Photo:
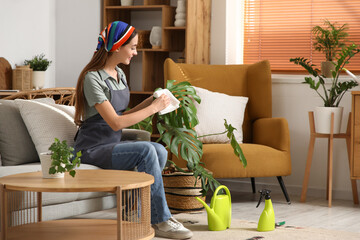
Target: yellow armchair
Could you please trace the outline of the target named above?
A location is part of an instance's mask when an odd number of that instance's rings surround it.
[[[204,88],[210,91],[223,93],[234,96],[244,96],[249,98],[244,115],[243,130],[243,143],[241,147],[247,160],[248,166],[244,168],[238,158],[234,155],[232,147],[228,144],[203,144],[203,156],[201,161],[205,163],[207,169],[213,172],[213,176],[218,179],[225,178],[251,178],[253,192],[255,193],[255,177],[269,177],[276,176],[279,182],[287,202],[291,203],[283,181],[282,176],[287,176],[291,174],[290,140],[287,120],[283,118],[272,118],[272,89],[270,65],[268,61],[262,61],[254,64],[232,65],[177,64],[170,59],[166,59],[164,66],[164,74],[165,80],[188,81],[194,86]],[[186,162],[171,155],[172,160],[181,167],[186,167]]]

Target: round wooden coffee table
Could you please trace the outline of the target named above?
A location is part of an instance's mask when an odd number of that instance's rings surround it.
[[[50,179],[44,179],[41,172],[34,172],[10,175],[0,178],[1,202],[1,239],[24,239],[33,240],[50,239],[54,240],[61,239],[72,239],[81,240],[100,239],[104,240],[111,239],[150,239],[154,237],[154,231],[151,226],[150,204],[150,185],[154,182],[154,178],[149,174],[131,171],[109,170],[77,170],[75,178],[66,173],[64,178]],[[42,199],[42,192],[107,192],[116,194],[117,200],[117,220],[101,219],[69,219],[49,221],[42,221],[41,217]]]

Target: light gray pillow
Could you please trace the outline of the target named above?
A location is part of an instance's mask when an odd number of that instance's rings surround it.
[[[0,152],[2,164],[3,166],[7,166],[23,164],[28,163],[40,161],[33,142],[29,134],[21,116],[18,108],[14,100],[0,100]],[[55,101],[51,98],[38,98],[40,99],[28,100],[26,101],[37,101],[49,104],[55,104]]]
[[[14,103],[19,107],[20,113],[37,151],[38,155],[42,153],[47,152],[49,148],[56,137],[61,141],[66,140],[68,145],[73,146],[74,144],[74,137],[77,131],[77,127],[74,122],[74,120],[69,112],[64,112],[62,109],[68,110],[73,109],[73,113],[75,111],[74,107],[68,106],[65,109],[65,106],[40,103],[20,99],[16,99]]]

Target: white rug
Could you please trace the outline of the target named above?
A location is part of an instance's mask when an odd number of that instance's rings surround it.
[[[207,220],[206,214],[202,213],[198,214],[186,214],[182,213],[182,214],[175,215],[175,218],[184,224],[188,229],[192,230],[194,235],[192,239],[197,240],[253,240],[257,239],[276,240],[350,240],[360,240],[360,233],[356,233],[323,229],[304,227],[287,226],[286,224],[280,227],[276,227],[274,231],[266,232],[257,232],[257,222],[251,222],[239,219],[232,219],[231,227],[229,229],[222,231],[208,231]],[[163,239],[161,238],[153,238],[156,239]]]
[[[259,239],[272,240],[360,240],[360,233],[331,230],[317,228],[293,226],[284,225],[275,229],[274,231],[266,232],[257,232],[257,222],[250,222],[232,217],[231,227],[229,229],[222,231],[208,231],[206,212],[192,214],[184,213],[174,215],[175,218],[184,224],[188,228],[194,232],[193,240],[255,240]],[[109,210],[78,216],[76,218],[101,218],[116,219],[116,209],[111,209]],[[159,238],[155,237],[154,240],[162,240],[165,238]]]

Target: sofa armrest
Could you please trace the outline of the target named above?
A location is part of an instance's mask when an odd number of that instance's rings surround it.
[[[134,129],[123,129],[122,132],[122,141],[150,141],[151,137],[151,136],[150,132],[144,130]]]
[[[255,121],[253,125],[253,143],[258,144],[265,145],[282,151],[286,151],[290,152],[290,136],[289,132],[288,123],[285,118],[262,118]]]

